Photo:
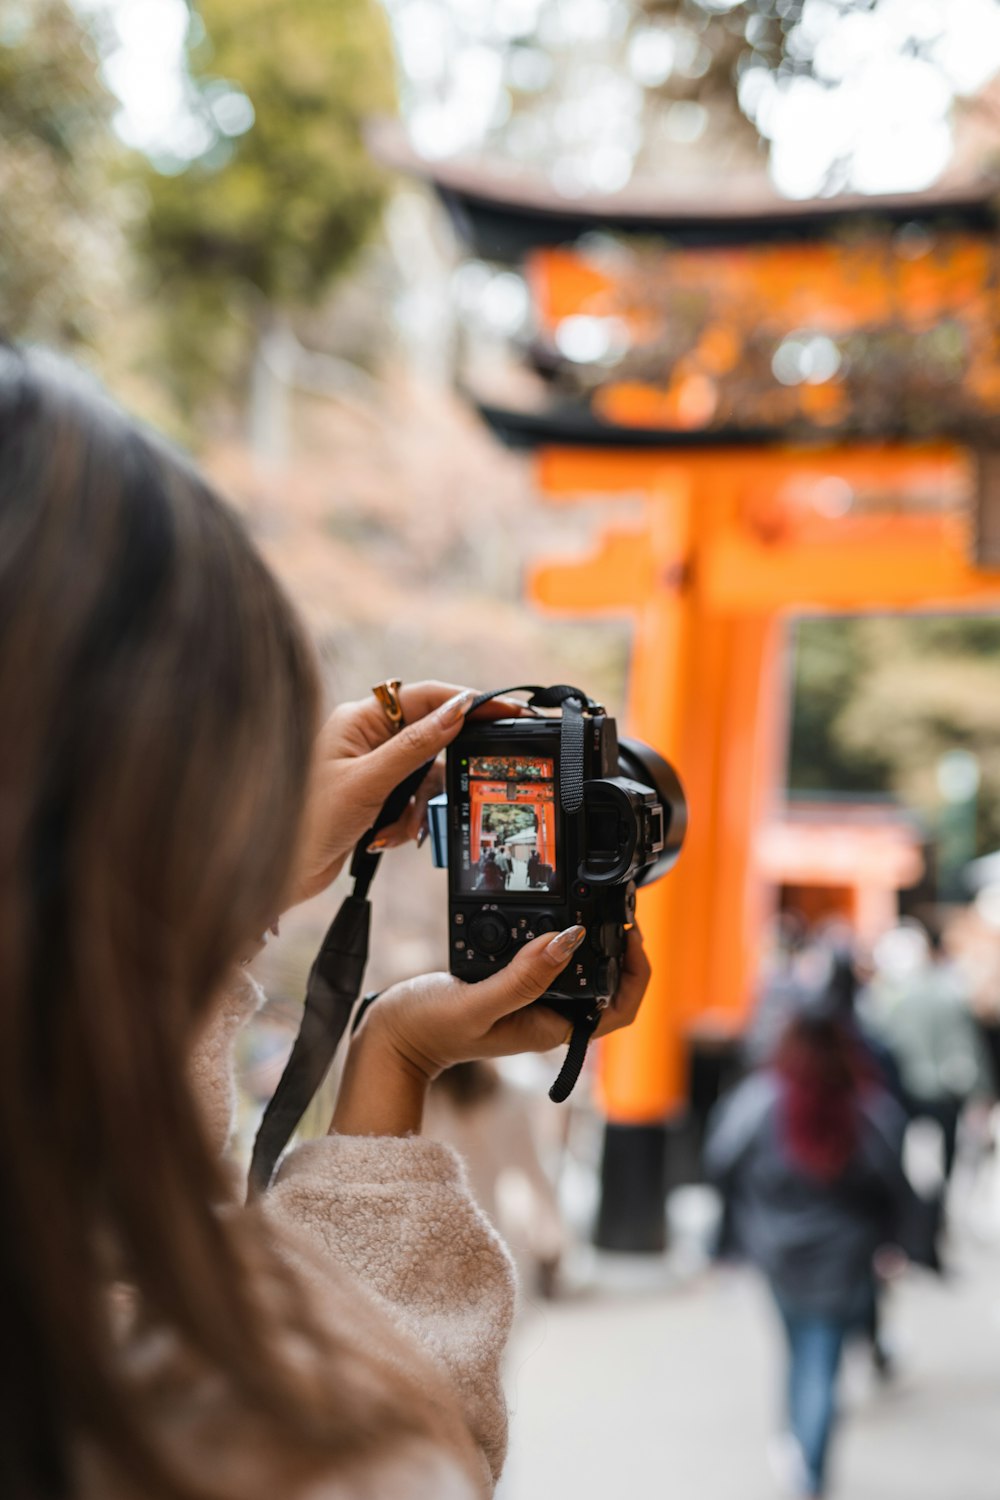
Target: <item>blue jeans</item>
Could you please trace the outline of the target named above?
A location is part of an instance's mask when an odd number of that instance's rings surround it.
[[[820,1316],[794,1309],[777,1299],[787,1338],[789,1351],[788,1392],[788,1414],[790,1428],[799,1445],[805,1464],[812,1494],[821,1495],[824,1490],[829,1443],[836,1413],[836,1384],[844,1342],[853,1321],[848,1317]]]

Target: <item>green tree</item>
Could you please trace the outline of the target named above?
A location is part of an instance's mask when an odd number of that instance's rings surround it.
[[[883,753],[845,741],[840,719],[853,702],[873,665],[865,632],[866,620],[850,617],[802,619],[795,629],[791,733],[788,783],[794,791],[887,792],[891,787],[893,764]]]
[[[66,0],[20,0],[0,7],[0,326],[6,334],[71,345],[92,336],[111,286],[119,244],[113,218],[109,213],[109,169],[116,150],[110,130],[111,101],[99,81],[96,55],[90,36]]]
[[[894,792],[925,813],[933,827],[941,807],[936,775],[940,756],[957,747],[974,753],[982,776],[977,834],[980,852],[1000,846],[1000,619],[986,616],[881,616],[804,620],[798,625],[789,774],[792,790]]]
[[[245,367],[248,355],[276,318],[316,302],[348,266],[377,223],[386,188],[362,143],[365,118],[392,103],[393,75],[386,25],[373,0],[199,0],[193,4],[187,54],[192,110],[203,135],[202,148],[189,164],[161,157],[142,173],[150,200],[138,247],[153,276],[171,361],[182,394],[191,397]]]

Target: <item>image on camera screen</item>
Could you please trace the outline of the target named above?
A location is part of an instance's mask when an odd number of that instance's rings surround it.
[[[557,888],[556,833],[553,759],[542,757],[489,755],[471,756],[461,764],[462,808],[462,856],[459,887],[463,892],[485,895],[554,892]]]

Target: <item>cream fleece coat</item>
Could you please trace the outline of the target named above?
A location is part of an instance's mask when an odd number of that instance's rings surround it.
[[[468,1500],[491,1493],[505,1455],[507,1420],[499,1370],[513,1315],[514,1279],[510,1256],[469,1193],[462,1164],[450,1148],[426,1139],[331,1136],[296,1147],[285,1158],[263,1205],[283,1253],[310,1292],[317,1318],[345,1338],[408,1371],[453,1414],[455,1430],[469,1433],[481,1456],[482,1484],[474,1485],[457,1451],[417,1440],[386,1454],[362,1473],[336,1473],[306,1492],[281,1489],[280,1500]],[[230,1132],[234,1099],[232,1043],[263,997],[243,970],[222,1000],[193,1057],[191,1073],[213,1139],[222,1149]],[[216,1449],[205,1457],[203,1476],[217,1465],[230,1481],[234,1463]]]

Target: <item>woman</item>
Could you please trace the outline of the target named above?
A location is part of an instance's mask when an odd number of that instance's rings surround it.
[[[719,1107],[706,1144],[706,1168],[726,1197],[728,1228],[736,1245],[767,1275],[785,1330],[789,1351],[788,1418],[794,1445],[795,1486],[799,1494],[814,1497],[825,1493],[828,1450],[834,1419],[836,1382],[844,1340],[849,1329],[870,1319],[874,1254],[890,1238],[909,1195],[901,1164],[904,1115],[880,1085],[858,1042],[836,1010],[836,998],[826,991],[790,1020],[770,1068],[747,1078]]]
[[[318,690],[313,658],[293,611],[235,520],[190,466],[127,418],[65,363],[3,346],[0,355],[0,1120],[5,1150],[0,1161],[0,1494],[13,1500],[167,1497],[171,1500],[457,1499],[487,1493],[502,1461],[506,1425],[497,1373],[512,1303],[508,1259],[469,1197],[453,1154],[418,1137],[427,1081],[456,1060],[558,1045],[567,1024],[535,1000],[568,961],[580,929],[529,944],[506,970],[474,987],[437,973],[393,987],[369,1012],[351,1044],[330,1137],[293,1150],[259,1210],[226,1207],[227,1176],[217,1156],[229,1114],[227,1043],[255,1000],[239,964],[282,908],[327,886],[393,786],[457,735],[472,695],[431,683],[402,690],[409,727],[397,736],[374,699],[339,707],[316,737]],[[637,939],[606,1031],[633,1019],[649,973]],[[386,837],[395,844],[417,833],[424,811],[415,804]]]

